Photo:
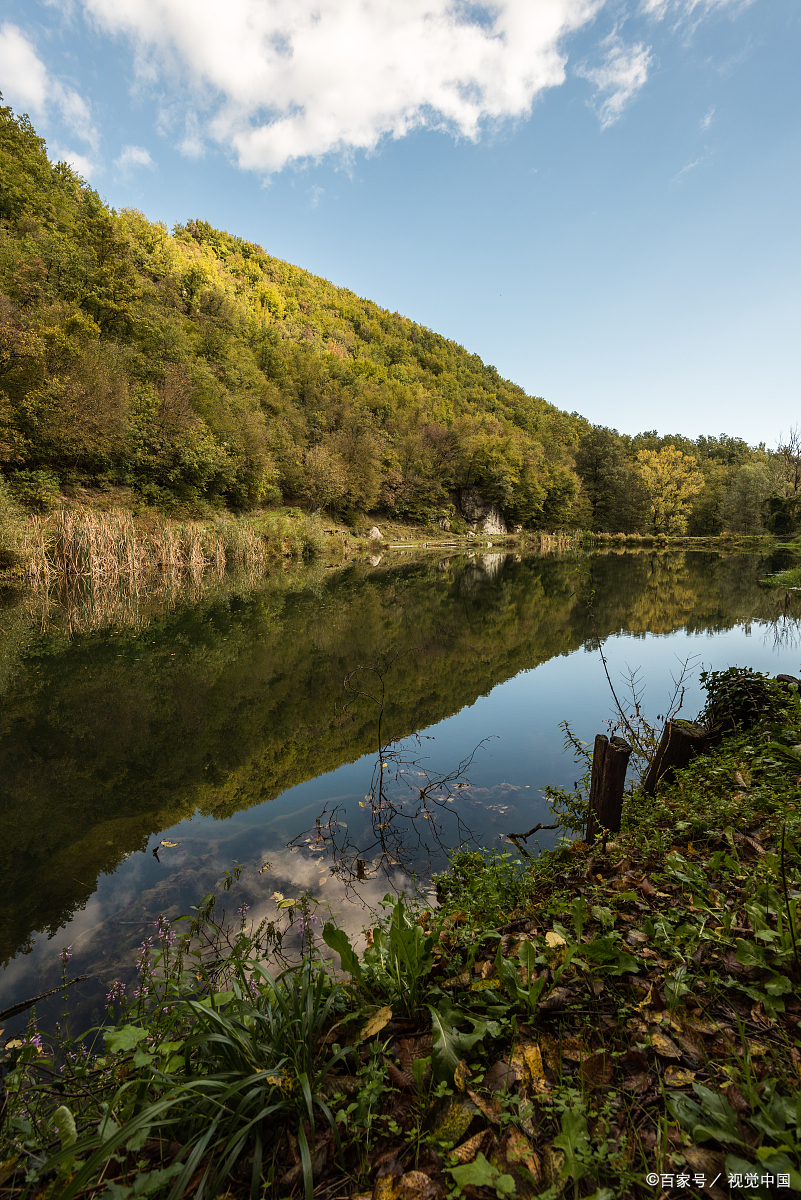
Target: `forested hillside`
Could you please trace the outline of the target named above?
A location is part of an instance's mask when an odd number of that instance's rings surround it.
[[[171,232],[132,209],[115,212],[65,164],[52,165],[29,119],[0,108],[0,470],[19,501],[43,510],[76,487],[129,487],[139,503],[201,517],[222,508],[240,512],[288,502],[336,512],[349,522],[365,512],[427,523],[455,513],[463,490],[476,487],[485,501],[499,505],[508,523],[532,528],[568,527],[673,532],[718,533],[728,518],[748,533],[761,530],[770,493],[787,493],[770,456],[734,439],[625,438],[529,395],[455,342],[272,256],[259,246],[191,219]],[[731,488],[743,492],[738,510]]]

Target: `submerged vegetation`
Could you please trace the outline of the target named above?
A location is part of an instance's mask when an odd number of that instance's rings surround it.
[[[232,924],[209,894],[192,917],[172,923],[160,918],[139,949],[137,990],[111,987],[104,1024],[73,1038],[66,1020],[52,1037],[34,1021],[4,1048],[3,1185],[10,1196],[43,1191],[65,1200],[104,1188],[109,1200],[140,1196],[341,1196],[433,1200],[438,1196],[639,1198],[682,1188],[757,1200],[801,1191],[800,833],[801,711],[797,689],[772,686],[768,715],[739,704],[733,675],[707,679],[711,702],[732,714],[732,733],[644,804],[636,787],[627,801],[622,832],[589,845],[574,840],[535,859],[464,848],[438,882],[438,909],[389,895],[360,955],[332,922],[318,928],[312,895],[276,896],[276,920],[251,927],[244,903]],[[300,937],[301,960],[266,969],[281,951],[289,922]],[[68,997],[68,948],[62,953],[62,984]]]

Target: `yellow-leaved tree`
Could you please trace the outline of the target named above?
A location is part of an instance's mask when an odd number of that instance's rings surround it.
[[[690,501],[704,488],[704,479],[697,467],[695,459],[668,445],[659,450],[640,450],[637,455],[638,470],[648,494],[649,506],[649,524],[652,533],[681,534],[687,529]]]

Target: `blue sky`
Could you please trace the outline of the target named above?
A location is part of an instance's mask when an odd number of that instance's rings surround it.
[[[530,392],[625,432],[728,433],[771,445],[797,421],[801,356],[800,222],[801,6],[794,0],[504,0],[485,5],[458,0],[0,0],[0,90],[15,109],[28,111],[54,156],[70,159],[113,206],[133,206],[170,226],[195,216],[258,242],[268,250],[459,341]]]

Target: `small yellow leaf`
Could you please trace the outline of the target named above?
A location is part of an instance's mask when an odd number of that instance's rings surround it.
[[[397,1181],[392,1175],[387,1175],[380,1178],[376,1181],[372,1195],[372,1200],[395,1200],[398,1196],[397,1185]]]
[[[461,1060],[456,1067],[454,1074],[454,1082],[457,1090],[462,1092],[466,1091],[467,1083],[470,1077],[470,1072],[465,1060]]]
[[[677,1059],[681,1057],[681,1052],[669,1036],[657,1030],[652,1033],[651,1038],[651,1042],[654,1049],[660,1056],[664,1057]]]
[[[386,1026],[392,1018],[392,1010],[391,1006],[384,1006],[378,1010],[371,1016],[362,1029],[359,1036],[359,1040],[364,1040],[373,1036]]]
[[[666,1084],[678,1087],[689,1086],[695,1080],[696,1072],[677,1066],[671,1065],[666,1068],[663,1078]]]
[[[261,874],[266,871],[270,869],[271,864],[269,862],[265,862],[261,868],[260,868],[258,873]]]
[[[162,840],[160,843],[161,846],[167,848],[173,848],[178,846],[182,843],[169,840]]]
[[[554,948],[565,945],[567,944],[565,938],[553,930],[546,933],[545,938],[546,942],[549,947]]]

